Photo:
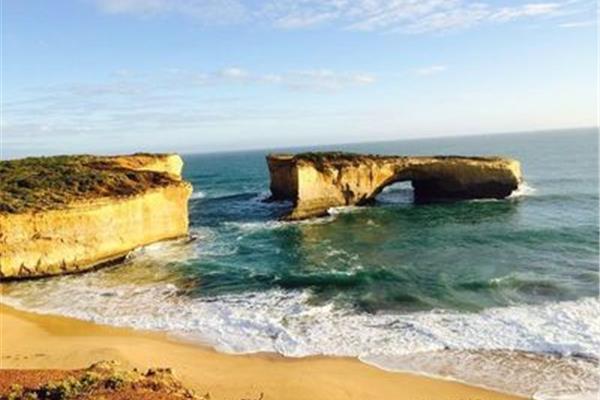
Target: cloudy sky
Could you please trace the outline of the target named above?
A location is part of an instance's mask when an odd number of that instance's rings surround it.
[[[81,152],[179,151],[198,152],[484,133],[595,126],[597,101],[595,0],[549,0],[538,2],[502,0],[43,0],[2,0],[3,89],[2,94],[2,157]]]

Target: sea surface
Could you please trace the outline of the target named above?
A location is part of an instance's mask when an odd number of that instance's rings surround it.
[[[195,239],[156,244],[136,250],[123,265],[81,275],[5,284],[2,302],[22,309],[69,316],[113,325],[159,330],[230,353],[275,352],[292,357],[318,354],[351,356],[384,369],[434,375],[540,399],[563,398],[594,398],[599,384],[600,345],[598,171],[598,135],[595,129],[461,137],[328,146],[311,150],[343,150],[368,153],[411,155],[505,155],[521,160],[525,182],[509,199],[422,205],[413,204],[411,183],[399,183],[386,188],[372,207],[332,209],[328,217],[293,223],[277,221],[289,203],[267,203],[269,180],[264,151],[186,155],[184,175],[195,186],[190,205],[191,231]]]

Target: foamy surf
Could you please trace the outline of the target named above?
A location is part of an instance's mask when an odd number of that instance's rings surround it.
[[[331,303],[316,305],[312,303],[310,291],[272,291],[193,298],[183,295],[177,284],[166,282],[122,284],[120,279],[106,279],[107,271],[89,275],[7,285],[2,301],[11,306],[40,313],[57,314],[105,324],[169,332],[175,336],[208,344],[223,352],[236,353],[275,352],[292,358],[318,354],[357,357],[366,362],[388,370],[407,370],[455,379],[512,393],[543,399],[589,393],[597,389],[599,376],[596,367],[600,346],[600,302],[595,298],[539,305],[492,308],[476,313],[434,311],[405,314],[369,314],[338,308]]]
[[[327,210],[327,212],[330,216],[334,216],[342,214],[346,214],[358,212],[363,210],[366,208],[359,206],[341,206],[337,207],[332,207]]]
[[[540,400],[561,399],[571,399],[584,400],[597,393],[599,376],[596,359],[582,357],[499,349],[495,350],[486,349],[482,350],[467,349],[465,350],[444,350],[395,356],[377,356],[361,358],[364,362],[392,371],[418,373],[437,378],[466,382],[485,388]]]
[[[234,228],[243,233],[253,233],[264,230],[273,230],[280,229],[292,226],[321,225],[330,223],[334,221],[337,214],[333,214],[326,216],[294,221],[274,220],[259,221],[239,222],[226,222],[222,224],[225,226]]]
[[[514,199],[526,197],[534,195],[537,191],[537,189],[531,186],[526,182],[522,182],[518,187],[517,190],[513,191],[508,198],[510,199]]]
[[[190,199],[194,200],[197,199],[202,199],[206,197],[206,195],[204,192],[200,191],[194,191],[190,197]]]

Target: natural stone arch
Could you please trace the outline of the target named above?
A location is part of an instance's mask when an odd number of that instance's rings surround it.
[[[305,153],[296,155],[268,155],[267,160],[271,177],[271,200],[290,200],[295,204],[292,212],[285,219],[302,219],[326,214],[329,208],[339,206],[362,205],[369,203],[387,186],[400,181],[411,181],[414,189],[415,200],[419,202],[481,198],[504,198],[510,195],[522,181],[519,161],[498,157],[472,157],[450,156],[414,157],[362,155],[346,153]]]

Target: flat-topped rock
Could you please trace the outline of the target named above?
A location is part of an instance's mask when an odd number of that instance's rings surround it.
[[[520,163],[512,159],[500,157],[426,156],[392,156],[370,155],[336,152],[325,153],[273,154],[266,156],[270,173],[272,200],[291,200],[295,208],[283,218],[291,220],[301,219],[325,215],[331,207],[369,204],[388,185],[402,181],[410,181],[414,189],[414,197],[416,202],[447,201],[468,199],[505,198],[518,188],[522,179]]]
[[[158,241],[186,236],[188,232],[188,201],[192,190],[191,185],[180,178],[183,162],[177,154],[135,154],[128,156],[93,156],[89,155],[28,158],[0,162],[0,279],[44,276],[82,271],[122,259],[133,249]]]

